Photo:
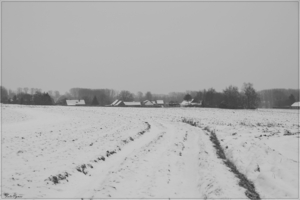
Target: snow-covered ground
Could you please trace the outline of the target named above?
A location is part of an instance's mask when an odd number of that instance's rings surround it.
[[[218,138],[228,160],[235,164],[238,170],[254,183],[255,189],[261,198],[298,198],[299,184],[299,110],[231,110],[196,108],[125,108],[91,107],[37,106],[2,105],[2,158],[2,198],[11,198],[15,197],[24,198],[229,198],[246,199],[246,189],[240,186],[238,178],[224,163],[216,154],[216,149],[210,139],[210,132],[203,129],[215,131]],[[198,122],[199,128],[182,122],[183,118]]]

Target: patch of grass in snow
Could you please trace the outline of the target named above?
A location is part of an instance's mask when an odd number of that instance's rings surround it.
[[[48,180],[52,182],[56,185],[57,184],[61,182],[59,181],[66,180],[68,183],[67,177],[68,177],[72,174],[67,173],[69,172],[64,172],[64,173],[56,175],[57,176],[51,176],[47,179],[45,180],[48,181]]]
[[[22,198],[22,195],[19,195],[16,193],[11,194],[7,193],[3,193],[4,197],[6,198],[13,199]]]
[[[187,123],[193,126],[197,127],[198,125],[198,123],[191,119],[182,118],[182,122]]]
[[[292,133],[292,132],[288,130],[284,130],[284,134],[282,135],[286,136],[299,134],[300,132],[298,132]]]

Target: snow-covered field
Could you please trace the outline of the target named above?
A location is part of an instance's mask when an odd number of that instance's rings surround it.
[[[243,199],[247,198],[245,188],[240,186],[238,178],[235,174],[216,153],[217,149],[210,139],[211,131],[215,133],[226,156],[247,179],[253,182],[256,191],[261,198],[299,198],[299,156],[298,152],[299,142],[299,115],[298,110],[231,110],[196,108],[125,108],[91,107],[35,106],[2,105],[2,153],[2,198],[142,198],[234,198]],[[181,121],[187,119],[197,122],[197,128]]]

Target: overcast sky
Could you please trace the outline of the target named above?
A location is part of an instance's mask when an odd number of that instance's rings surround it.
[[[2,85],[10,89],[15,89],[19,87],[40,88],[44,90],[58,90],[63,93],[73,87],[92,88],[106,88],[136,92],[169,93],[173,91],[200,90],[212,87],[220,91],[231,85],[241,87],[244,82],[251,82],[257,90],[276,88],[298,88],[298,2],[2,2]]]

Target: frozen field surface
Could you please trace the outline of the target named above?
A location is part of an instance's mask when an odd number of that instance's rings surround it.
[[[2,198],[153,198],[225,198],[246,199],[251,197],[247,188],[243,187],[237,174],[224,163],[230,161],[243,176],[253,183],[255,190],[261,198],[299,198],[299,110],[276,110],[272,109],[246,110],[232,110],[197,108],[125,108],[91,107],[37,106],[2,105],[2,141],[1,145],[2,177]],[[216,153],[221,150],[212,142],[212,132],[217,137],[221,148],[227,159],[223,159]],[[183,122],[184,119],[195,122],[196,127]]]

